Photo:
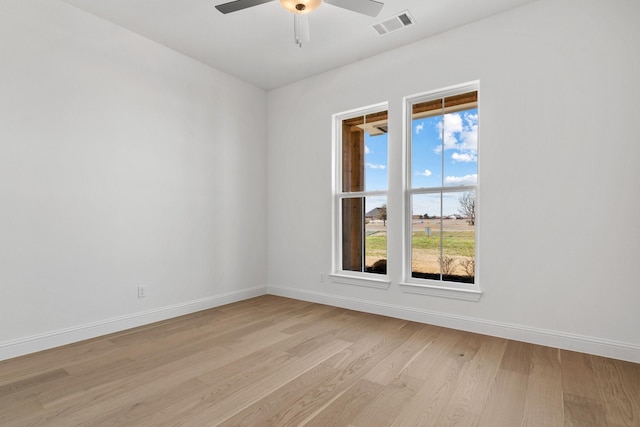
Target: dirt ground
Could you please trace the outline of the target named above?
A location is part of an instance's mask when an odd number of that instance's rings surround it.
[[[433,273],[439,273],[440,269],[439,259],[437,255],[432,255],[420,252],[427,252],[422,250],[414,250],[412,256],[412,271],[416,272]],[[455,268],[450,272],[453,274],[462,275],[466,275],[466,272],[459,262],[469,257],[457,256],[452,256],[455,260]],[[370,256],[366,258],[366,264],[369,268],[377,261],[385,258],[380,256]]]
[[[467,221],[463,219],[445,219],[443,222],[443,231],[473,231],[474,227],[469,225]],[[426,227],[430,227],[434,231],[438,231],[440,226],[439,220],[412,220],[413,231],[424,231]],[[384,225],[382,220],[374,220],[365,225],[367,230],[386,230],[386,225]]]

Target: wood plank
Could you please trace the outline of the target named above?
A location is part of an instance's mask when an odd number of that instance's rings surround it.
[[[564,411],[564,427],[601,427],[607,425],[604,407],[599,401],[594,400],[580,396],[567,393],[563,393]]]
[[[396,427],[411,426],[434,426],[437,419],[453,394],[457,380],[461,370],[461,366],[455,358],[449,357],[441,353],[441,357],[434,361],[429,370],[424,375],[423,384],[413,397],[407,404],[404,409],[395,420],[392,426]]]
[[[451,397],[437,420],[435,425],[475,426],[484,407],[503,357],[508,341],[503,339],[485,336],[481,345],[471,361],[464,367]]]
[[[569,394],[582,397],[596,401],[600,404],[600,394],[594,371],[592,367],[592,360],[590,355],[564,350],[560,350],[562,377],[563,382],[562,387],[563,392]]]
[[[5,385],[0,386],[0,402],[3,397],[23,391],[27,389],[54,381],[64,377],[68,377],[69,373],[63,369],[56,369],[51,371],[34,375],[30,377],[21,379],[14,382],[3,384]]]
[[[615,360],[602,357],[592,356],[594,370],[596,374],[596,378],[605,410],[607,422],[613,424],[620,426],[640,426],[640,365]]]
[[[341,426],[352,421],[360,415],[370,402],[383,392],[385,386],[362,379],[361,379],[348,388],[321,411],[314,416],[306,423],[301,424],[310,427]]]
[[[440,327],[436,327],[414,324],[412,322],[411,326],[417,325],[417,330],[404,342],[400,345],[387,357],[363,378],[386,386],[396,379],[402,370],[406,369],[408,365],[426,349],[442,331]]]
[[[0,425],[4,427],[23,427],[27,425],[34,425],[31,421],[33,414],[41,414],[43,410],[42,406],[35,400],[24,400],[8,405],[0,404]]]
[[[508,341],[493,385],[490,390],[486,403],[479,418],[478,426],[506,427],[519,425],[523,422],[525,399],[532,359],[532,345],[513,341]]]
[[[230,426],[260,426],[264,425],[291,426],[297,426],[303,420],[304,409],[317,400],[312,390],[318,390],[320,385],[336,375],[337,370],[325,364],[320,364],[279,388],[232,417],[221,423],[219,427]]]
[[[452,358],[453,352],[453,348],[463,338],[465,333],[449,329],[445,329],[439,334],[409,363],[405,367],[406,375],[424,380],[428,380],[434,366],[446,357]]]
[[[523,375],[528,376],[531,371],[534,345],[526,343],[514,341],[509,341],[505,350],[500,367],[500,369],[523,374]]]
[[[31,377],[40,374],[57,369],[64,360],[65,367],[77,361],[85,362],[102,358],[104,355],[117,348],[114,344],[105,339],[97,338],[79,343],[67,345],[44,351],[2,361],[0,361],[0,385]]]
[[[529,375],[525,400],[523,427],[535,427],[539,426],[558,427],[563,425],[563,406],[562,383],[562,374],[559,357],[559,350],[547,347],[535,346],[533,348],[531,371]]]
[[[437,425],[436,421],[442,414],[454,393],[458,379],[464,367],[475,355],[480,347],[480,336],[446,329],[442,331],[422,353],[408,365],[402,374],[422,379],[424,383],[394,421],[393,426],[406,426]]]
[[[393,424],[394,420],[398,417],[420,388],[424,381],[414,378],[401,375],[385,387],[385,389],[374,399],[369,403],[352,423],[353,427],[387,427]]]

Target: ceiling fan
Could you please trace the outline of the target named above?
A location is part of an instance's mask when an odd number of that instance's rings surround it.
[[[307,15],[323,3],[331,4],[338,7],[373,17],[377,16],[383,7],[383,3],[373,0],[278,0],[283,7],[294,14],[294,39],[296,44],[301,48],[303,42],[309,41],[309,29]],[[271,2],[276,0],[237,0],[214,6],[223,14],[231,13],[265,3]]]

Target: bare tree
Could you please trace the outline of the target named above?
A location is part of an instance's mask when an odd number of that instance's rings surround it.
[[[387,214],[387,208],[386,204],[378,208],[378,212],[377,215],[378,219],[384,220],[383,221],[383,225],[386,226]]]
[[[460,205],[459,210],[463,217],[465,217],[470,225],[475,225],[476,203],[475,194],[471,192],[466,192],[460,197],[459,201]]]
[[[443,275],[451,275],[453,272],[455,268],[455,259],[452,257],[448,256],[444,255],[446,256],[440,256],[439,259],[441,266],[441,270]]]
[[[466,275],[472,278],[475,274],[475,258],[473,257],[468,257],[470,258],[466,258],[459,260],[459,263],[465,271]]]

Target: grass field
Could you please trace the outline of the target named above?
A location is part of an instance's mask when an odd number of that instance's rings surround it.
[[[432,251],[436,254],[439,253],[441,243],[441,235],[443,240],[443,251],[445,255],[454,256],[473,256],[475,249],[475,232],[471,231],[445,231],[442,235],[438,232],[431,233],[431,236],[427,236],[423,233],[415,231],[412,234],[412,248],[415,250],[421,250]],[[367,256],[374,256],[386,254],[387,240],[386,232],[382,231],[371,234],[366,237],[365,247]]]

